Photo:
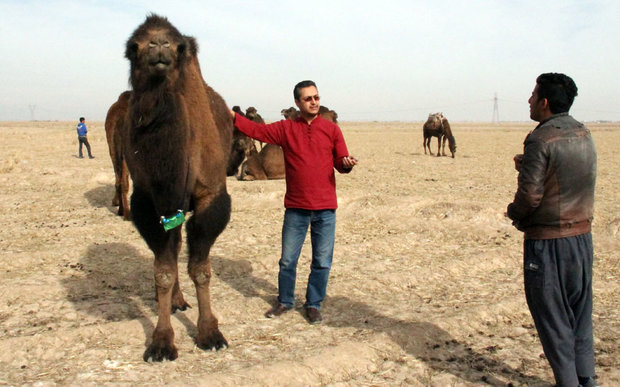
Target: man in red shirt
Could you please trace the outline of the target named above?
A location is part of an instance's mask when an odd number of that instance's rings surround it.
[[[332,261],[334,245],[337,201],[334,169],[341,173],[349,173],[357,163],[357,159],[349,155],[341,130],[336,124],[322,118],[319,114],[320,98],[314,81],[302,81],[295,86],[294,93],[295,103],[300,111],[300,116],[295,120],[283,120],[266,125],[253,122],[238,114],[230,111],[236,127],[245,134],[260,141],[282,146],[285,161],[286,191],[284,202],[286,208],[282,231],[282,251],[279,266],[278,286],[279,294],[277,304],[266,313],[266,317],[277,317],[293,308],[295,299],[296,266],[309,225],[311,230],[312,260],[306,295],[305,309],[310,323],[318,323],[323,319],[320,312],[321,304],[325,297],[328,279]]]

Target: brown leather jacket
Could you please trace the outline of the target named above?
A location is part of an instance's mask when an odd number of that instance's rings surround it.
[[[526,239],[552,239],[578,235],[590,232],[593,215],[594,193],[597,163],[595,146],[589,130],[582,124],[566,113],[559,113],[540,123],[525,139],[523,160],[518,179],[518,188],[513,202],[507,206],[507,214],[517,229],[524,231]]]

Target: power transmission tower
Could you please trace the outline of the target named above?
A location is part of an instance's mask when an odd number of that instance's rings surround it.
[[[34,121],[35,119],[35,113],[36,105],[28,105],[31,115],[31,121]]]
[[[494,98],[494,106],[492,120],[493,123],[499,123],[499,117],[498,104],[498,100],[497,93],[495,93]]]

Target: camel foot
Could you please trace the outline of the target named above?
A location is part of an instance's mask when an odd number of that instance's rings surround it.
[[[178,357],[178,353],[176,348],[173,342],[173,334],[158,334],[156,331],[153,335],[153,340],[145,352],[143,356],[143,361],[148,362],[151,358],[155,363],[155,361],[160,362],[164,360],[168,360],[173,361]]]
[[[222,334],[218,329],[212,329],[206,334],[201,334],[200,331],[196,339],[196,343],[198,347],[204,350],[218,350],[229,347],[227,341]]]
[[[189,308],[191,308],[191,305],[186,302],[183,297],[181,293],[179,291],[179,295],[175,297],[173,295],[172,303],[172,307],[171,312],[174,313],[178,310],[180,311],[184,311]]]

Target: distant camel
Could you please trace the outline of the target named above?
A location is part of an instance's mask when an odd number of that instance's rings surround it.
[[[440,157],[441,155],[446,156],[445,147],[446,139],[449,143],[449,148],[453,158],[455,157],[456,147],[455,137],[452,134],[449,122],[443,115],[442,113],[431,113],[423,126],[423,134],[424,138],[423,143],[425,154],[427,154],[426,150],[428,146],[429,155],[433,155],[430,147],[431,137],[438,137],[438,147],[437,156]],[[442,150],[442,154],[440,154],[440,149]]]
[[[272,144],[266,144],[260,152],[258,152],[255,147],[249,154],[246,161],[242,164],[240,173],[237,179],[247,181],[258,180],[285,179],[285,169],[283,152],[280,146]]]
[[[328,108],[324,106],[320,106],[319,109],[319,114],[324,118],[335,123],[338,123],[337,119],[338,117],[337,113],[335,111]]]
[[[324,106],[319,106],[319,114],[324,118],[335,123],[337,123],[338,116],[336,112]],[[285,119],[296,120],[299,115],[299,111],[294,107],[288,107],[290,108],[280,110]]]
[[[248,107],[246,110],[245,117],[254,122],[264,124],[265,122],[261,116],[262,115],[258,114],[257,109],[254,107]],[[263,146],[263,142],[259,141],[258,142],[262,151]]]

